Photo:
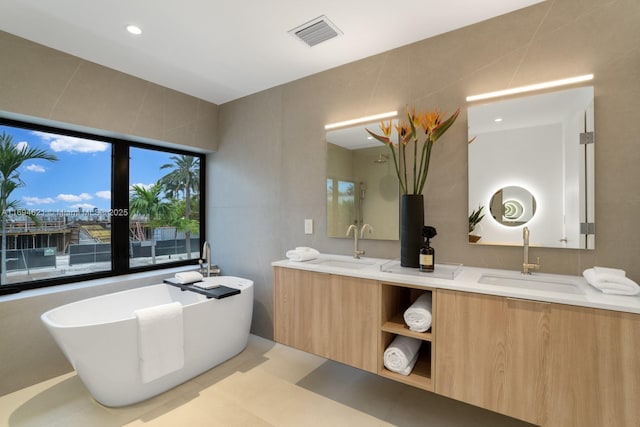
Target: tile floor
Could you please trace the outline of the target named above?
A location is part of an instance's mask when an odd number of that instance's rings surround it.
[[[288,426],[350,426],[412,426],[445,427],[461,426],[488,427],[528,426],[528,424],[446,398],[284,346],[252,335],[248,346],[241,354],[219,366],[161,395],[138,404],[122,408],[107,408],[94,401],[76,375],[70,373],[0,397],[0,426],[19,427],[52,427],[179,426],[183,427]]]

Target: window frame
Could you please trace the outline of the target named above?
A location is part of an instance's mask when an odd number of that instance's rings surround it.
[[[128,214],[124,216],[111,216],[111,270],[34,280],[4,285],[0,285],[0,295],[19,292],[25,290],[62,285],[141,272],[165,269],[176,267],[192,265],[198,265],[198,258],[181,260],[131,268],[129,264],[129,223],[130,219],[129,202],[130,189],[129,164],[129,152],[132,147],[163,152],[178,155],[186,155],[198,158],[200,171],[199,180],[199,248],[202,248],[206,233],[205,221],[206,191],[206,155],[200,152],[136,141],[131,139],[101,135],[97,129],[93,132],[76,130],[64,128],[64,124],[42,124],[9,118],[0,116],[0,125],[94,140],[111,144],[111,209],[117,212],[118,209],[127,209]]]

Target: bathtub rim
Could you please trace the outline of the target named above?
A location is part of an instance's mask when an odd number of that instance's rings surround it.
[[[75,328],[91,327],[99,324],[104,325],[112,324],[128,320],[136,319],[133,311],[130,316],[118,318],[118,319],[96,323],[65,325],[53,322],[50,318],[51,314],[59,310],[63,310],[68,307],[81,304],[101,298],[117,294],[124,294],[137,291],[150,287],[156,287],[160,286],[180,290],[180,288],[164,283],[154,283],[156,284],[145,285],[138,287],[118,291],[81,299],[76,301],[71,302],[49,309],[40,315],[40,319],[47,327],[60,329]],[[219,276],[220,277],[237,279],[247,282],[245,287],[239,288],[241,290],[240,297],[243,291],[253,288],[254,284],[253,280],[234,276],[225,276]],[[187,304],[181,305],[185,308],[195,305],[205,303],[210,299],[205,296],[194,292],[198,297],[197,301]],[[225,284],[225,286],[233,287],[233,284]]]

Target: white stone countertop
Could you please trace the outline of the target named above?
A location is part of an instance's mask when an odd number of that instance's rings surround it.
[[[436,269],[434,273],[421,272],[416,268],[401,267],[398,260],[363,257],[357,260],[350,256],[321,254],[317,259],[301,262],[291,261],[287,259],[273,262],[273,266],[369,279],[385,282],[452,290],[571,305],[640,314],[640,295],[626,296],[605,294],[588,284],[582,276],[563,275],[534,272],[529,276],[523,275],[518,271],[465,266],[453,264],[436,264]],[[483,276],[490,276],[511,279],[517,283],[530,279],[541,283],[526,283],[515,286],[483,283],[479,282]],[[553,282],[562,283],[556,286]]]

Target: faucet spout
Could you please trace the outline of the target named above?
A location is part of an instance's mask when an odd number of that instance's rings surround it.
[[[211,275],[211,249],[210,244],[206,240],[203,245],[202,252],[202,257],[205,261],[206,265],[206,269],[202,269],[204,274],[206,270],[206,277],[210,277]]]
[[[353,231],[354,241],[354,247],[353,256],[355,259],[359,259],[361,255],[365,255],[365,251],[359,249],[358,244],[359,240],[358,239],[358,229],[356,225],[352,224],[348,227],[346,234],[346,236],[349,236]]]
[[[360,231],[360,238],[363,239],[365,231],[368,230],[370,235],[373,231],[373,228],[370,224],[366,223],[364,223]]]
[[[540,267],[540,260],[538,256],[536,263],[529,263],[529,245],[530,231],[527,227],[523,227],[523,255],[522,274],[531,274],[530,269],[538,270]]]

